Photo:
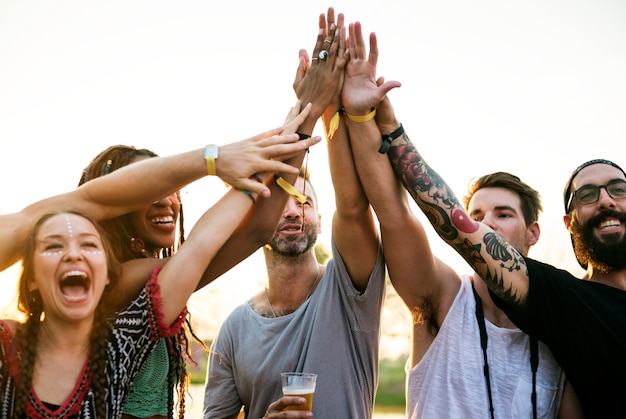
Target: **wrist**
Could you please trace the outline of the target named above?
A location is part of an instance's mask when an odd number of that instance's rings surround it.
[[[366,122],[372,120],[376,115],[376,107],[372,107],[366,112],[352,113],[345,109],[343,111],[347,119],[354,122]]]
[[[391,146],[392,142],[397,138],[403,135],[405,131],[401,123],[398,128],[391,132],[382,134],[382,143],[378,151],[381,154],[386,154]]]

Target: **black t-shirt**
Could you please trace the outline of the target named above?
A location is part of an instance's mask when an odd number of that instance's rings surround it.
[[[518,307],[508,306],[492,293],[492,298],[498,307],[505,311],[511,320],[526,333],[534,336],[548,346],[580,398],[586,418],[599,418],[624,417],[626,410],[626,291],[599,283],[578,279],[568,272],[531,259],[526,259],[530,281],[528,296],[525,305]]]

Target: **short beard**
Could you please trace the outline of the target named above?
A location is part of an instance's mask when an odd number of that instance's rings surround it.
[[[313,248],[317,239],[317,232],[315,228],[308,228],[305,226],[306,235],[302,238],[290,240],[288,239],[281,239],[278,235],[274,235],[267,246],[273,252],[281,256],[290,257],[296,257],[305,254]]]
[[[622,223],[626,223],[626,214],[611,210],[607,210],[589,219],[585,225],[581,225],[577,218],[572,216],[571,227],[572,232],[571,234],[573,247],[577,260],[583,267],[591,264],[594,269],[602,273],[608,273],[625,269],[626,267],[626,235],[613,240],[610,239],[602,241],[597,238],[594,234],[594,227],[598,226],[603,219],[610,217],[618,218]]]

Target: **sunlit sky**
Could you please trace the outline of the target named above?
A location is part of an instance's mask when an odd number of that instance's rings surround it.
[[[621,0],[475,0],[405,1],[342,0],[331,3],[267,0],[262,2],[158,1],[0,1],[0,166],[5,198],[0,205],[2,213],[15,212],[36,200],[74,188],[84,167],[99,151],[113,144],[130,144],[167,155],[214,143],[223,144],[244,139],[281,124],[295,97],[292,87],[300,47],[311,51],[317,34],[317,16],[331,6],[346,15],[347,22],[361,20],[365,32],[377,32],[380,50],[379,75],[402,82],[402,87],[389,93],[400,119],[421,152],[461,197],[471,178],[500,169],[516,174],[542,193],[545,210],[541,218],[542,236],[530,255],[579,274],[562,220],[562,187],[570,172],[581,162],[601,156],[626,166],[626,3]],[[265,279],[263,258],[260,252],[191,299],[191,306],[211,334],[234,305],[254,293]],[[321,242],[328,244],[334,202],[324,144],[312,148],[309,160],[324,222]],[[217,179],[206,179],[189,186],[184,193],[187,231],[207,206],[226,190]],[[17,266],[0,274],[1,305],[12,306]],[[464,272],[469,268],[432,233],[436,253]]]

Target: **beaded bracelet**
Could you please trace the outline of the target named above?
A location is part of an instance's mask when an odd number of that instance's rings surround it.
[[[256,200],[252,194],[247,190],[240,190],[245,194],[252,200],[253,204],[256,204]]]

